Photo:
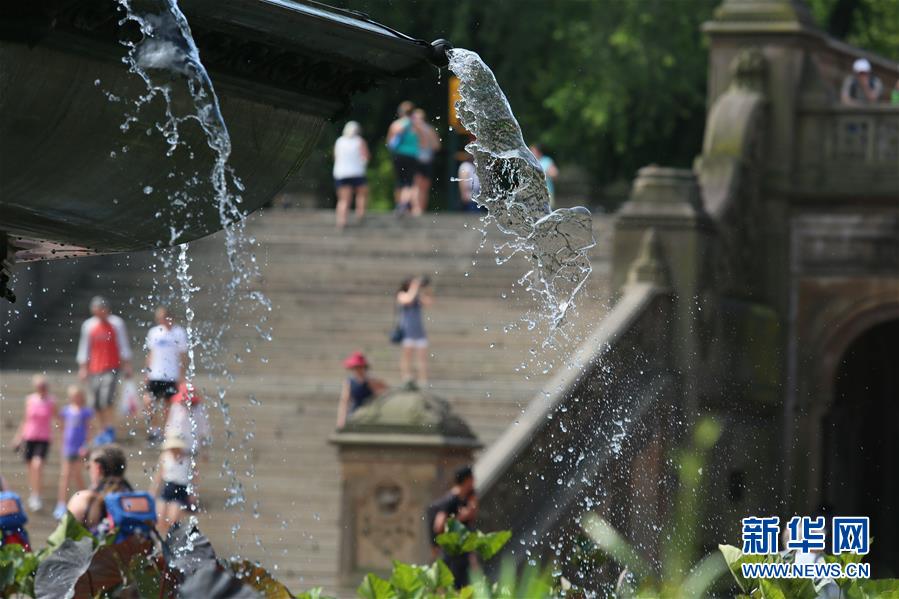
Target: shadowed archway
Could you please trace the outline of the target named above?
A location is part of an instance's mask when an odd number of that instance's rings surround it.
[[[848,347],[840,359],[834,382],[833,404],[823,423],[824,466],[823,478],[824,500],[832,515],[871,516],[871,533],[875,540],[869,560],[878,578],[899,575],[899,318],[873,326],[857,337]]]

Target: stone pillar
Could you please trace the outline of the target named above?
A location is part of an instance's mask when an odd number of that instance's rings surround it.
[[[706,288],[710,281],[709,253],[714,226],[702,208],[696,177],[691,170],[648,166],[641,169],[634,183],[631,198],[622,207],[616,216],[613,247],[612,287],[617,292],[633,277],[652,277],[656,283],[666,282],[670,286],[676,297],[675,317],[671,325],[671,362],[680,373],[684,391],[684,407],[688,413],[695,414],[698,403],[697,371],[703,360],[700,342],[703,325],[700,319],[702,303],[709,292]]]
[[[423,563],[431,560],[430,537],[425,517],[426,508],[452,486],[454,473],[461,466],[472,464],[474,450],[482,446],[466,423],[452,412],[446,401],[418,390],[399,389],[390,392],[352,414],[345,427],[333,434],[330,440],[338,446],[341,469],[341,497],[339,571],[342,584],[357,584],[364,572],[373,571],[383,575],[391,570],[393,560]]]

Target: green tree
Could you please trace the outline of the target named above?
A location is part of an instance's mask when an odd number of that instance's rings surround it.
[[[632,179],[637,169],[649,163],[688,167],[700,151],[706,112],[707,41],[699,27],[711,18],[721,0],[453,0],[331,0],[336,4],[368,14],[373,19],[421,39],[447,38],[457,46],[477,51],[494,71],[529,142],[543,142],[558,163],[583,167],[599,186]],[[899,60],[899,0],[807,0],[821,27],[843,40]],[[431,79],[392,82],[357,97],[347,117],[361,121],[368,143],[383,146],[385,131],[400,100],[409,99],[426,109],[446,140],[447,77],[435,73]],[[452,168],[452,158],[443,153],[438,158],[436,191],[446,190],[446,175]],[[337,131],[337,127],[323,134],[322,149],[329,152]],[[329,187],[328,173],[317,173]]]

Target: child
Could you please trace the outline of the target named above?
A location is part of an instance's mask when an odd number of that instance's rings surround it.
[[[54,518],[58,520],[66,514],[66,504],[70,491],[77,491],[85,488],[82,472],[81,463],[83,459],[87,454],[87,440],[90,436],[91,421],[94,415],[93,411],[90,407],[86,406],[85,395],[82,389],[76,385],[70,385],[67,390],[67,395],[69,402],[60,412],[60,418],[63,423],[63,434],[62,461],[58,492],[58,501],[53,513]]]
[[[24,416],[13,441],[16,451],[24,450],[23,456],[28,468],[28,478],[31,492],[27,502],[28,509],[36,512],[42,510],[41,490],[43,470],[51,439],[51,426],[56,414],[56,398],[50,394],[47,379],[41,375],[35,375],[32,380],[33,386],[35,392],[27,396]]]
[[[163,443],[156,476],[153,487],[160,500],[157,507],[158,521],[157,527],[162,535],[166,534],[169,528],[181,519],[181,512],[191,506],[189,489],[192,471],[190,455],[187,450],[187,443],[179,436],[167,436]]]
[[[359,408],[368,403],[374,398],[382,394],[388,388],[384,382],[369,376],[369,363],[362,352],[356,351],[346,358],[343,363],[344,367],[352,373],[343,383],[338,407],[337,428],[345,427],[347,417]]]
[[[178,386],[178,393],[172,397],[166,423],[165,436],[179,436],[187,443],[188,449],[191,453],[197,453],[211,443],[211,430],[207,413],[200,394],[196,388],[183,381]]]

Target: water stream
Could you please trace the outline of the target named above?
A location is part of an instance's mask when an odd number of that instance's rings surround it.
[[[460,79],[460,99],[456,106],[461,123],[476,139],[465,147],[473,157],[481,189],[472,199],[488,210],[487,222],[494,222],[508,240],[494,249],[510,256],[523,255],[532,267],[519,281],[539,302],[538,316],[547,319],[554,330],[562,325],[591,272],[588,250],[595,245],[590,212],[584,207],[550,209],[550,198],[543,169],[525,144],[521,129],[493,73],[476,53],[461,48],[449,51],[449,67]]]
[[[171,250],[158,250],[157,289],[150,302],[168,296],[183,307],[189,340],[188,380],[193,384],[200,366],[213,377],[218,406],[226,429],[223,435],[226,458],[221,465],[221,476],[227,480],[225,506],[246,509],[246,483],[238,474],[240,458],[247,462],[241,474],[253,480],[253,465],[246,455],[253,436],[252,427],[237,435],[232,410],[227,397],[233,377],[225,360],[224,334],[235,322],[255,328],[261,341],[271,337],[265,321],[272,304],[252,286],[259,276],[253,249],[254,241],[245,234],[240,195],[243,187],[228,164],[232,144],[211,81],[202,64],[185,17],[174,0],[157,0],[157,12],[135,11],[130,0],[117,0],[125,13],[120,25],[135,24],[141,33],[139,40],[123,41],[128,50],[124,60],[130,72],[141,79],[146,91],[132,102],[121,128],[126,132],[141,123],[140,113],[151,105],[164,105],[164,118],[146,133],[163,135],[169,156],[185,151],[191,159],[201,151],[190,146],[191,135],[184,135],[186,127],[199,126],[213,159],[208,172],[171,173],[184,184],[168,196],[170,213],[157,215],[173,223],[184,222],[198,202],[214,202],[224,231],[224,246],[229,272],[220,290],[202,289],[206,293],[218,293],[216,325],[202,327],[192,307],[199,288],[192,273],[188,243]],[[524,257],[530,266],[519,282],[537,301],[536,316],[548,322],[552,331],[562,330],[591,272],[588,250],[595,245],[590,212],[582,207],[551,210],[544,172],[524,142],[522,132],[492,72],[474,52],[460,49],[450,51],[450,69],[461,79],[459,113],[463,125],[477,138],[465,148],[472,154],[481,186],[474,200],[488,210],[486,223],[495,223],[506,239],[495,247],[498,254]],[[172,228],[170,245],[177,245],[181,237],[178,227]],[[146,194],[162,193],[138,181]],[[254,501],[251,512],[257,517],[261,506]],[[197,190],[212,188],[212,198]],[[236,540],[240,522],[231,529]],[[191,417],[191,429],[196,432],[197,423]]]
[[[202,288],[193,281],[188,243],[178,245],[182,231],[173,225],[169,245],[179,247],[157,250],[156,287],[149,301],[156,303],[174,303],[182,308],[189,346],[187,380],[191,393],[200,367],[209,375],[225,428],[217,437],[224,440],[226,457],[221,466],[221,477],[227,481],[225,507],[243,509],[247,501],[244,483],[238,473],[238,462],[248,462],[248,445],[253,435],[251,424],[240,435],[232,429],[235,425],[227,397],[234,379],[229,367],[224,337],[231,327],[244,325],[256,329],[261,341],[272,338],[266,324],[271,305],[265,296],[252,288],[259,275],[254,255],[255,241],[246,234],[240,195],[243,187],[229,165],[231,141],[212,82],[201,61],[187,21],[175,0],[157,0],[152,13],[142,4],[140,12],[132,6],[131,0],[117,0],[124,13],[119,26],[137,25],[140,39],[122,41],[128,51],[123,59],[129,70],[143,82],[146,91],[132,101],[121,127],[124,133],[141,123],[141,111],[162,104],[164,116],[146,133],[162,135],[167,146],[167,155],[184,154],[179,166],[187,164],[188,172],[177,172],[174,166],[168,176],[181,184],[167,196],[169,214],[156,214],[172,223],[188,222],[199,204],[215,206],[223,229],[226,270],[222,281],[206,282],[202,291],[214,299],[215,317],[200,323],[195,320],[194,297]],[[187,128],[200,127],[206,148],[191,147],[194,135],[187,134]],[[192,444],[199,444],[198,427],[193,412],[189,411]],[[150,186],[144,186],[144,194],[163,193]],[[194,160],[211,152],[212,161]],[[248,464],[245,473],[252,478],[252,464]],[[202,165],[194,172],[189,172],[190,164]],[[232,358],[236,363],[244,359],[239,355]],[[239,525],[233,529],[235,538]]]

